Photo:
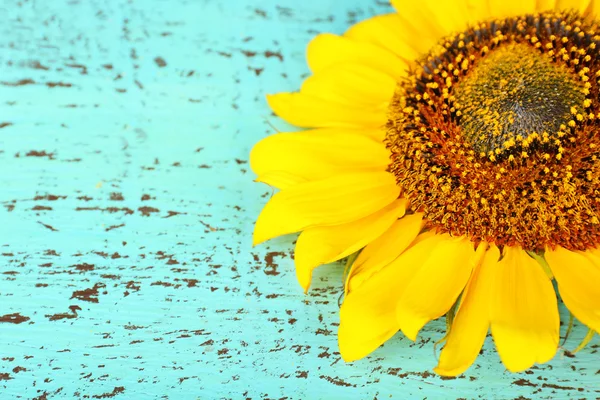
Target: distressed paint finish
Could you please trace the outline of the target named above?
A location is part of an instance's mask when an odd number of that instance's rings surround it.
[[[247,155],[253,143],[274,131],[291,129],[269,113],[264,101],[264,93],[296,89],[307,72],[304,60],[304,45],[318,31],[342,32],[350,23],[391,9],[383,2],[370,0],[258,1],[177,0],[163,1],[3,0],[0,5],[3,18],[0,60],[0,160],[2,167],[0,199],[0,398],[182,398],[311,398],[595,398],[600,396],[597,340],[576,356],[560,351],[552,363],[515,376],[504,371],[489,339],[476,364],[462,377],[445,380],[430,373],[436,359],[431,346],[444,335],[444,321],[429,324],[414,344],[399,334],[367,359],[345,365],[337,352],[338,298],[342,290],[340,266],[318,269],[311,292],[305,297],[294,279],[292,237],[274,240],[253,250],[250,237],[254,219],[273,191],[252,181]],[[573,349],[586,332],[578,325],[566,347]]]

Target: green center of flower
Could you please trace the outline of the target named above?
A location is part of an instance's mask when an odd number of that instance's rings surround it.
[[[562,65],[555,63],[546,55],[528,45],[520,44],[510,44],[492,51],[487,57],[482,58],[454,90],[456,114],[460,117],[458,123],[466,140],[472,144],[475,151],[487,153],[495,151],[499,154],[501,150],[513,147],[520,142],[532,141],[545,135],[556,138],[559,131],[565,131],[573,115],[583,111],[585,95],[576,75]]]

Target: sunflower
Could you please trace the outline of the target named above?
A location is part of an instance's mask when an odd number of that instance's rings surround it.
[[[293,125],[313,129],[292,133],[278,133],[258,142],[251,152],[251,167],[261,181],[278,189],[258,216],[254,232],[255,245],[279,235],[301,232],[296,243],[295,264],[299,284],[308,291],[313,268],[347,257],[350,262],[340,311],[339,346],[343,359],[350,362],[366,356],[399,331],[413,341],[427,322],[447,315],[448,330],[435,372],[449,376],[461,374],[474,362],[490,330],[500,358],[508,370],[516,373],[553,358],[559,346],[558,293],[573,316],[591,329],[588,338],[600,329],[600,37],[595,16],[600,4],[591,0],[434,0],[424,1],[392,0],[396,13],[376,16],[350,27],[343,35],[319,34],[307,45],[307,60],[312,73],[297,92],[266,96],[274,113]]]

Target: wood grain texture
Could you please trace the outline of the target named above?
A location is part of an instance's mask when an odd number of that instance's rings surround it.
[[[140,1],[98,0],[0,1],[2,15],[0,65],[0,188],[0,398],[132,399],[208,399],[531,398],[599,398],[598,340],[576,355],[561,351],[551,363],[517,375],[505,372],[489,339],[476,364],[462,377],[445,380],[430,373],[436,362],[432,344],[444,335],[444,321],[428,324],[415,344],[399,335],[366,359],[348,365],[341,361],[337,348],[338,301],[342,288],[340,266],[319,268],[311,292],[305,297],[294,279],[293,236],[275,240],[256,248],[250,247],[253,221],[273,191],[255,182],[247,161],[252,144],[274,131],[291,129],[271,114],[264,101],[264,93],[296,89],[308,72],[304,60],[304,45],[319,31],[341,32],[351,23],[391,9],[380,0],[314,0],[301,2],[266,0],[148,0]],[[586,332],[578,325],[565,347],[573,349]]]

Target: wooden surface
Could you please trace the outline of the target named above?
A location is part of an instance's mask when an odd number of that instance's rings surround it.
[[[382,0],[317,0],[300,2],[264,0],[151,0],[129,1],[107,0],[0,1],[0,10],[3,16],[0,62],[0,163],[0,216],[0,398],[162,399],[250,398],[254,399],[519,398],[593,398],[600,397],[598,339],[576,356],[560,351],[552,363],[515,376],[504,371],[489,339],[476,364],[461,378],[445,380],[430,373],[436,362],[432,344],[444,335],[443,320],[427,325],[416,344],[399,335],[368,358],[349,365],[341,361],[337,348],[338,299],[342,290],[340,266],[318,269],[311,292],[304,296],[294,277],[292,236],[251,248],[252,223],[273,191],[254,182],[247,155],[254,142],[276,130],[291,129],[269,113],[263,94],[297,88],[306,74],[304,47],[313,35],[320,31],[342,32],[349,24],[390,9]],[[573,349],[586,332],[578,326],[565,346]]]

